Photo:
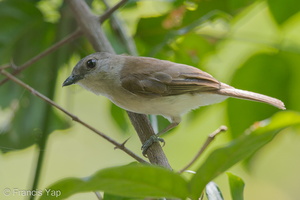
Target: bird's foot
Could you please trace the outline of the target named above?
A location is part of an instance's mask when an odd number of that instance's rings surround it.
[[[153,143],[160,142],[164,145],[161,146],[164,146],[165,144],[165,143],[164,139],[161,138],[156,135],[153,135],[147,140],[146,141],[142,146],[142,148],[141,146],[142,152],[145,157],[147,157],[146,154],[148,149]]]

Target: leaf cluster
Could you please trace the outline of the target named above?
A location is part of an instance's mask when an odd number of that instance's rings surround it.
[[[96,191],[103,191],[107,199],[112,199],[116,196],[130,198],[128,199],[137,198],[159,197],[186,199],[186,198],[199,199],[206,186],[207,197],[214,200],[213,196],[220,196],[220,199],[223,199],[215,184],[206,185],[216,177],[227,170],[232,166],[245,158],[249,157],[253,153],[269,142],[283,129],[287,127],[300,124],[300,114],[293,112],[279,112],[271,118],[253,125],[247,132],[220,148],[215,150],[207,157],[205,162],[198,168],[190,180],[186,180],[181,174],[156,166],[136,164],[132,164],[124,166],[103,169],[88,177],[82,178],[68,178],[60,181],[49,187],[52,190],[60,190],[62,195],[58,199],[64,199],[74,194],[78,193]],[[242,179],[234,175],[229,173],[229,181],[231,188],[232,200],[241,200],[243,197],[243,192],[244,184]],[[47,196],[45,192],[41,199],[56,199],[58,197]]]

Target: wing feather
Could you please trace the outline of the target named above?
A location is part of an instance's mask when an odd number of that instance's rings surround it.
[[[128,56],[125,60],[124,66],[121,72],[121,84],[123,88],[133,93],[138,95],[157,96],[165,96],[178,95],[187,93],[208,92],[215,91],[220,89],[220,82],[207,73],[202,71],[198,69],[187,65],[179,64],[168,61],[159,60],[152,58],[148,58],[132,57]]]

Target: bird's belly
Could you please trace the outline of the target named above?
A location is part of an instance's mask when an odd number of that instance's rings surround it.
[[[115,104],[129,111],[138,113],[147,114],[162,115],[168,118],[178,117],[187,112],[193,109],[195,109],[201,106],[209,105],[211,104],[218,103],[224,100],[229,97],[216,94],[206,93],[201,94],[187,94],[172,96],[149,98],[137,96],[134,96],[129,99],[127,98],[122,100],[118,99],[119,100],[111,99]]]

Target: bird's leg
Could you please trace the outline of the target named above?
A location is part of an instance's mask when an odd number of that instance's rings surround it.
[[[152,144],[156,142],[160,142],[164,144],[163,145],[164,147],[165,143],[164,139],[159,137],[161,135],[176,127],[179,123],[180,122],[174,121],[165,128],[161,131],[155,135],[153,135],[147,140],[146,141],[142,146],[141,148],[142,150],[143,155],[145,156],[148,149]]]
[[[172,123],[168,125],[168,126],[158,133],[155,135],[158,137],[163,134],[176,127],[177,125],[178,127],[179,122],[172,122]]]

